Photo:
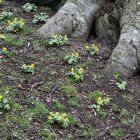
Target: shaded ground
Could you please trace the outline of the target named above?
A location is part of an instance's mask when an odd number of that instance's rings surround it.
[[[0,94],[9,99],[12,106],[10,111],[1,113],[0,116],[0,140],[46,140],[50,139],[54,140],[56,139],[61,140],[89,140],[93,139],[104,140],[113,140],[117,139],[128,140],[136,140],[140,139],[140,94],[140,76],[134,77],[129,79],[125,79],[128,83],[126,90],[122,91],[116,86],[116,81],[112,75],[107,75],[103,73],[103,69],[113,49],[113,44],[108,44],[92,38],[87,42],[70,41],[70,45],[58,47],[48,47],[43,44],[38,42],[39,39],[35,38],[33,34],[41,25],[34,25],[30,24],[34,16],[34,12],[26,14],[22,10],[22,5],[18,5],[17,3],[7,2],[0,8],[1,11],[5,10],[13,12],[15,17],[21,17],[25,19],[28,25],[25,33],[19,34],[11,34],[11,36],[16,38],[6,43],[0,39],[0,50],[3,47],[7,47],[12,54],[11,58],[5,57],[0,59]],[[65,54],[71,53],[72,52],[78,52],[80,56],[80,61],[77,65],[83,66],[85,72],[84,75],[84,81],[81,83],[76,83],[69,80],[66,75],[70,70],[72,66],[65,64],[62,59]],[[110,104],[104,108],[103,112],[95,116],[95,113],[88,107],[95,103],[89,96],[92,92],[98,90],[102,91],[104,95],[111,98]],[[48,124],[48,111],[54,111],[65,112],[70,115],[72,124],[68,128],[64,129],[59,126]],[[85,50],[84,46],[87,44],[91,45],[92,43],[96,44],[100,49],[100,54],[97,56],[90,56]],[[35,75],[22,73],[21,68],[22,64],[30,64],[35,63]],[[37,12],[47,12],[50,16],[55,13],[47,8],[43,7]],[[19,45],[13,43],[20,39],[24,42]],[[4,33],[3,24],[0,24],[1,29],[1,33]]]

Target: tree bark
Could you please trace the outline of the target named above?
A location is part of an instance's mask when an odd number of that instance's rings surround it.
[[[113,53],[110,58],[106,67],[106,70],[109,71],[114,72],[118,72],[124,75],[130,76],[135,74],[140,71],[140,0],[116,0],[117,4],[119,2],[121,6],[120,6],[122,9],[122,2],[124,6],[123,9],[123,13],[120,9],[118,13],[119,13],[120,23],[120,36],[117,47],[114,49]],[[92,25],[94,19],[97,13],[102,7],[106,2],[106,0],[68,0],[65,4],[53,17],[48,20],[46,24],[39,29],[37,33],[40,37],[47,38],[54,34],[68,35],[74,38],[87,39],[89,35]]]
[[[94,18],[96,14],[105,3],[106,0],[67,0],[67,1],[63,7],[50,19],[49,19],[45,25],[38,30],[37,35],[46,38],[52,35],[53,34],[57,34],[66,35],[76,38],[74,37],[78,38],[87,39],[89,35],[92,25]]]
[[[119,23],[116,19],[117,18],[114,18],[108,14],[103,15],[105,16],[99,16],[95,21],[95,27],[94,27],[95,29],[97,38],[103,39],[103,40],[114,43],[118,43],[119,38],[120,34],[120,30]]]
[[[129,0],[129,2],[126,2],[124,5],[124,11],[120,22],[121,32],[120,38],[118,44],[114,50],[113,53],[110,58],[109,62],[107,66],[107,69],[112,71],[113,72],[118,72],[124,75],[128,76],[135,75],[140,69],[140,1],[138,0]]]

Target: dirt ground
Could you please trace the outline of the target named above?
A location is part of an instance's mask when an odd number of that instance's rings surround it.
[[[104,67],[112,52],[116,44],[107,43],[91,36],[88,41],[79,42],[75,40],[70,40],[69,45],[57,47],[49,47],[39,42],[40,39],[35,37],[34,34],[38,28],[42,26],[42,24],[31,24],[35,14],[43,12],[47,13],[50,17],[56,13],[49,8],[43,7],[39,7],[37,12],[25,13],[22,8],[22,5],[12,2],[6,2],[0,7],[0,11],[9,11],[14,13],[14,17],[23,18],[25,19],[27,26],[26,32],[20,33],[5,33],[5,25],[0,22],[0,33],[10,35],[14,38],[9,42],[5,42],[0,39],[0,51],[3,47],[7,47],[9,52],[11,53],[11,58],[4,55],[0,58],[0,95],[2,95],[10,101],[11,107],[10,111],[0,112],[0,140],[118,140],[140,140],[140,76],[128,78],[121,78],[128,83],[125,90],[121,90],[117,87],[115,79],[113,75],[109,75],[104,72]],[[64,55],[72,53],[73,52],[78,52],[80,57],[79,63],[75,64],[75,66],[81,66],[84,70],[84,78],[83,82],[74,82],[68,79],[67,74],[70,70],[72,66],[63,62]],[[48,123],[48,111],[57,112],[64,112],[69,114],[69,119],[71,122],[70,126],[65,129],[58,125],[53,125]],[[104,106],[101,112],[97,112],[89,107],[96,103],[90,96],[95,91],[101,91],[105,97],[110,97],[111,99],[109,104]],[[90,56],[86,51],[84,47],[87,43],[88,45],[95,44],[100,50],[99,55],[95,56]],[[20,70],[23,64],[31,64],[35,64],[35,72],[33,75],[24,73]],[[21,44],[16,45],[12,42],[17,42],[18,40],[22,40]]]

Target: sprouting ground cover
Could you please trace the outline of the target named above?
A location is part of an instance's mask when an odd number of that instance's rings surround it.
[[[117,139],[121,140],[135,140],[140,138],[140,78],[139,76],[128,79],[124,77],[119,77],[119,74],[109,75],[103,71],[109,57],[113,50],[113,44],[109,44],[97,39],[91,37],[87,42],[74,41],[65,36],[56,35],[52,35],[54,38],[50,40],[41,39],[33,35],[43,24],[42,23],[32,24],[35,15],[42,13],[46,13],[50,18],[57,11],[49,10],[48,12],[46,7],[38,7],[37,10],[29,12],[29,13],[22,10],[23,4],[9,1],[0,1],[0,12],[6,11],[8,12],[12,12],[12,20],[5,22],[0,22],[0,103],[0,140],[14,140],[18,139],[33,140],[90,140],[94,139],[103,140],[113,140]],[[18,21],[18,26],[10,26],[14,23]],[[5,30],[7,26],[11,30],[9,31]],[[128,83],[126,84],[122,83],[123,81]]]

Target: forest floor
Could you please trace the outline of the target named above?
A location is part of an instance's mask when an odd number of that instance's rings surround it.
[[[0,95],[9,100],[10,110],[0,112],[0,140],[97,140],[140,140],[140,77],[138,76],[127,78],[122,77],[123,81],[127,81],[127,84],[124,90],[119,89],[115,82],[117,82],[114,75],[109,75],[103,72],[104,67],[112,52],[114,45],[104,42],[92,37],[86,42],[80,42],[71,40],[68,45],[56,47],[49,47],[41,40],[33,35],[38,28],[42,26],[42,24],[31,24],[35,14],[43,12],[47,13],[51,17],[55,12],[48,8],[44,7],[40,7],[38,11],[27,13],[23,11],[22,5],[11,2],[6,2],[0,7],[0,11],[9,11],[14,13],[14,17],[24,18],[27,24],[24,32],[20,33],[9,33],[5,32],[5,24],[0,23],[0,34],[4,34],[8,39],[0,39],[0,50],[2,50],[5,46],[10,55],[0,54]],[[61,127],[61,123],[50,124],[48,120],[49,112],[53,112],[68,113],[69,126],[65,128]],[[70,71],[72,67],[82,67],[84,70],[84,78],[83,82],[75,82],[70,80],[67,75]],[[64,63],[63,58],[66,55],[75,52],[79,53],[79,62],[72,66]],[[87,53],[84,46],[87,44],[90,45],[95,44],[100,50],[98,55],[92,56]],[[35,73],[31,74],[23,73],[21,68],[23,64],[35,64]],[[110,97],[109,104],[101,105],[99,110],[91,105],[98,105],[98,98],[95,98],[96,94],[100,94],[101,99]]]

